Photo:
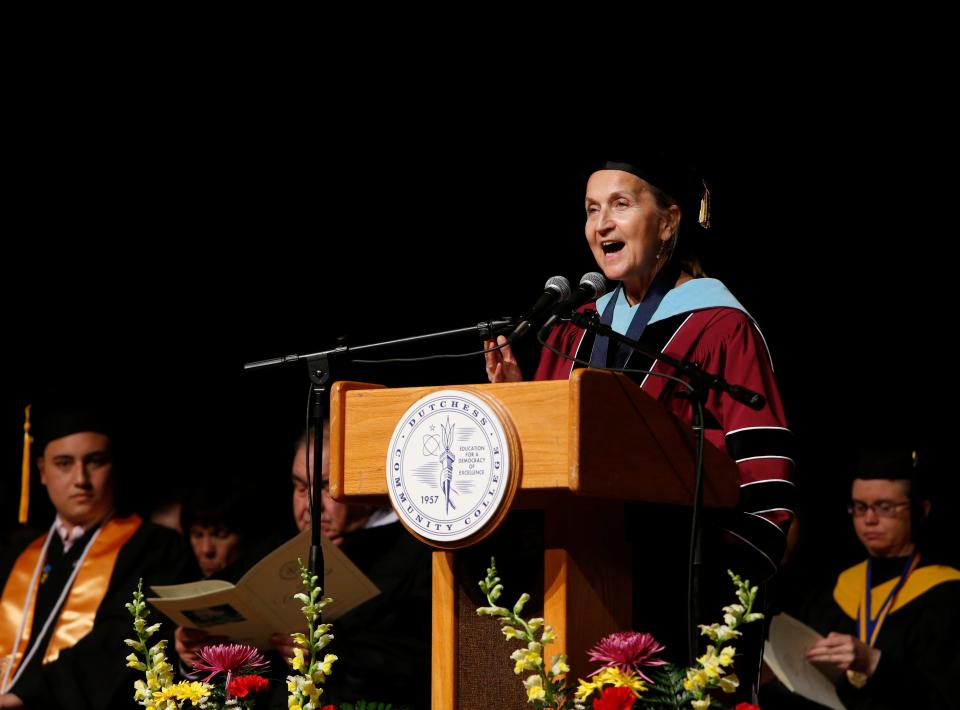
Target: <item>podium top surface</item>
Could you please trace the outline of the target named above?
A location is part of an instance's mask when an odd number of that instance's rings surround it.
[[[398,422],[412,403],[436,390],[455,389],[495,399],[518,432],[521,463],[520,491],[568,491],[576,495],[608,499],[682,505],[691,504],[694,488],[693,431],[626,376],[601,370],[576,369],[569,380],[434,387],[387,388],[366,383],[336,382],[331,391],[330,491],[337,498],[387,498],[387,450]],[[739,475],[735,462],[706,441],[704,468],[704,504],[709,507],[733,507],[739,497]]]

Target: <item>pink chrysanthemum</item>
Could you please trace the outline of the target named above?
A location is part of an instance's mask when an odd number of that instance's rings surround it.
[[[240,644],[219,644],[202,647],[198,652],[199,660],[194,663],[194,670],[208,673],[202,682],[209,682],[216,674],[224,672],[228,675],[227,684],[229,684],[231,677],[234,673],[266,667],[268,663],[256,648]]]
[[[598,661],[604,665],[589,675],[595,675],[605,668],[614,667],[625,673],[634,672],[649,683],[653,681],[642,672],[641,667],[654,667],[666,665],[666,661],[654,656],[665,649],[650,633],[630,632],[617,632],[602,639],[588,652],[590,661]]]

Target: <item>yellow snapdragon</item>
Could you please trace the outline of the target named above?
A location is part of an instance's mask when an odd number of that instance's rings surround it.
[[[320,661],[320,651],[335,638],[329,632],[331,628],[330,624],[317,623],[320,618],[322,610],[333,599],[321,597],[321,588],[317,585],[318,577],[310,574],[302,561],[299,561],[302,581],[306,592],[293,595],[304,604],[302,610],[308,622],[308,632],[291,634],[295,644],[294,657],[289,661],[291,668],[300,674],[287,676],[288,704],[289,710],[314,710],[319,707],[323,690],[321,686],[332,672],[332,667],[337,658],[335,654],[325,654]]]
[[[166,692],[173,685],[173,667],[165,657],[166,641],[162,640],[148,648],[148,639],[159,630],[161,624],[146,625],[146,617],[148,613],[142,592],[142,579],[133,595],[133,601],[125,605],[132,616],[134,629],[137,634],[137,639],[125,639],[125,644],[134,650],[125,659],[128,667],[144,672],[144,678],[134,681],[134,700],[148,709],[159,710],[177,710],[177,705]]]
[[[538,675],[530,675],[524,682],[525,689],[526,687],[528,702],[546,699],[546,692],[543,686],[542,678]]]

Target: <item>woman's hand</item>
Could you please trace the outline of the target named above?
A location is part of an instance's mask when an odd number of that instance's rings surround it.
[[[496,345],[502,345],[500,349],[485,353],[485,362],[488,379],[490,383],[509,382],[517,382],[522,381],[523,377],[520,369],[505,336],[499,335],[496,340]],[[484,349],[494,348],[494,341],[487,339],[484,343]]]
[[[850,635],[831,632],[828,636],[814,643],[806,652],[806,657],[810,662],[827,663],[833,665],[843,670],[850,670],[862,673],[868,676],[872,676],[877,666],[881,654],[880,650],[868,646],[859,639]]]
[[[10,693],[0,694],[0,708],[5,709],[19,709],[24,708],[24,704],[20,698],[17,695]]]

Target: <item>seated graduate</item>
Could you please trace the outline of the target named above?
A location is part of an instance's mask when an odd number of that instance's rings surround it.
[[[355,702],[360,699],[390,703],[395,707],[428,708],[430,692],[431,590],[431,567],[430,548],[414,538],[404,529],[391,509],[346,504],[335,500],[329,495],[329,424],[325,423],[323,429],[321,509],[319,517],[322,534],[341,549],[381,591],[379,595],[333,621],[334,642],[323,651],[338,655],[333,674],[324,687],[323,703]],[[304,531],[311,526],[310,503],[308,493],[308,461],[311,484],[314,470],[313,438],[304,434],[298,440],[292,465],[292,507],[297,530]],[[204,644],[221,641],[198,630],[177,628],[176,649],[184,666],[189,667],[197,650]],[[276,650],[287,659],[293,656],[293,642],[288,634],[278,633],[270,640]],[[271,690],[270,707],[286,707],[285,686],[279,682]]]
[[[180,526],[191,547],[202,577],[228,580],[235,583],[262,558],[284,542],[283,536],[265,532],[263,523],[255,513],[256,504],[251,493],[253,486],[225,486],[223,481],[209,479],[199,483],[188,496],[181,510]]]
[[[103,413],[85,412],[52,414],[40,427],[36,441],[40,479],[57,514],[47,534],[7,550],[0,559],[0,581],[3,585],[0,623],[0,708],[58,709],[130,707],[135,672],[122,666],[126,650],[123,640],[131,635],[131,618],[125,607],[142,577],[145,590],[151,585],[177,582],[187,557],[180,535],[123,511],[115,495],[120,466],[115,465],[112,429]]]
[[[242,519],[243,511],[236,510],[236,496],[231,496],[227,500],[211,486],[205,485],[193,492],[181,512],[181,526],[193,552],[203,577],[208,578],[222,572],[225,568],[237,562],[240,554],[243,537],[240,531],[240,527],[233,518]]]
[[[220,579],[235,583],[259,561],[285,541],[282,536],[264,532],[254,513],[256,507],[251,495],[243,492],[242,486],[226,485],[223,480],[205,479],[196,485],[182,506],[179,524],[195,558],[188,575],[192,579]],[[178,627],[174,631],[175,645],[180,661],[179,673],[186,678],[201,677],[192,671],[193,663],[198,660],[196,653],[203,645],[231,642],[230,638],[209,634],[201,629]],[[268,654],[274,677],[282,677],[286,673],[285,662],[274,654]]]
[[[806,656],[812,662],[834,666],[841,671],[837,692],[846,707],[857,710],[893,708],[959,708],[954,683],[960,672],[960,656],[955,649],[960,628],[960,570],[936,563],[933,552],[936,542],[925,538],[925,526],[931,507],[916,453],[908,449],[876,448],[861,453],[852,482],[849,508],[855,532],[867,555],[865,560],[839,574],[831,592],[815,595],[800,613],[800,618],[826,637],[807,649]],[[777,698],[768,703],[777,707],[821,707],[797,697]]]

